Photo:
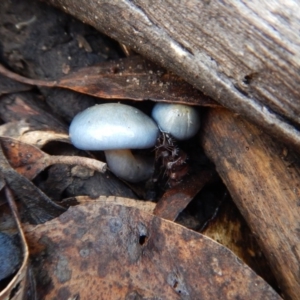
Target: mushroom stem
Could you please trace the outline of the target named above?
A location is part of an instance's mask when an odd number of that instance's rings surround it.
[[[142,181],[150,178],[154,171],[154,163],[153,159],[142,157],[138,155],[133,155],[130,149],[122,149],[120,150],[106,150],[105,153],[106,159],[108,166],[112,173],[121,178],[129,182],[133,182],[133,183]]]

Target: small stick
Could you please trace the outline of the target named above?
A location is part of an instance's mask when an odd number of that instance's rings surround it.
[[[35,14],[33,17],[26,21],[25,21],[15,24],[15,27],[19,30],[23,27],[30,25],[30,24],[35,22],[37,18],[36,18]]]
[[[74,165],[78,165],[86,167],[90,169],[104,173],[107,169],[107,164],[103,162],[90,158],[83,157],[77,156],[59,156],[52,155],[47,159],[49,164],[61,164]]]

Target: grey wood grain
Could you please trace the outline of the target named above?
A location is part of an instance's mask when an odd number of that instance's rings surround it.
[[[62,0],[45,0],[62,9],[130,47],[139,53],[174,71],[206,94],[237,113],[246,117],[283,141],[300,149],[299,115],[300,103],[298,87],[300,82],[300,38],[299,34],[300,24],[300,3],[296,1],[286,1],[282,0],[266,1],[211,0],[203,1],[192,0],[178,1],[166,0],[162,1],[122,0],[86,0],[82,1]]]

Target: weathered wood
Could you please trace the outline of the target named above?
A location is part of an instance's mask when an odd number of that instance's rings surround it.
[[[179,2],[170,0],[161,1],[123,0],[86,0],[82,1],[62,0],[43,0],[64,10],[128,46],[147,57],[172,70],[209,96],[234,111],[245,116],[285,142],[290,143],[300,149],[300,132],[293,124],[299,125],[300,101],[299,94],[300,72],[300,39],[299,35],[300,25],[300,3],[296,1],[275,0],[271,2],[266,0],[262,1],[257,0],[245,2],[234,0],[220,1],[216,0],[206,1],[189,0]]]
[[[300,291],[300,278],[299,274],[300,256],[300,222],[300,189],[299,185],[300,179],[300,158],[283,145],[275,141],[257,128],[236,115],[225,109],[211,109],[204,123],[202,142],[205,152],[214,162],[218,171],[229,190],[234,200],[261,246],[265,255],[269,261],[279,284],[287,299],[299,299]]]

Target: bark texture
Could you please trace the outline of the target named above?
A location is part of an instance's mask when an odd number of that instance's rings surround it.
[[[279,285],[287,299],[299,299],[300,291],[300,278],[299,274],[300,258],[300,225],[299,221],[300,211],[300,190],[299,186],[300,178],[300,161],[298,156],[283,145],[275,141],[256,127],[225,109],[211,109],[207,116],[202,133],[202,142],[205,152],[216,165],[217,170],[228,188],[235,202],[261,246],[273,270]]]
[[[172,70],[202,91],[225,106],[253,121],[270,133],[300,149],[299,116],[300,108],[299,87],[300,79],[300,39],[299,35],[300,25],[300,3],[296,1],[275,0],[271,1],[208,0],[204,1],[189,0],[178,1],[166,0],[162,1],[122,0],[86,0],[82,1],[62,0],[44,0],[71,14],[156,62]]]

